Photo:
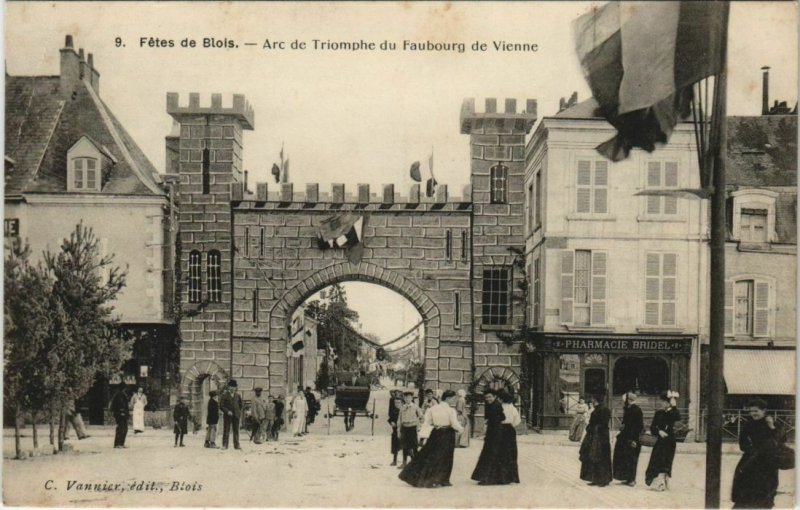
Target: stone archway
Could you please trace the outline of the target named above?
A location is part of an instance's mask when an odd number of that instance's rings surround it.
[[[208,393],[210,389],[222,389],[229,379],[229,374],[216,363],[212,361],[198,361],[188,369],[185,373],[181,383],[181,397],[187,398],[189,407],[193,416],[203,424],[205,421],[205,404],[208,398]]]
[[[489,367],[482,372],[480,376],[476,379],[474,390],[475,394],[482,394],[488,387],[496,390],[505,389],[512,392],[516,399],[519,395],[520,385],[520,380],[518,375],[513,369],[506,367]]]
[[[286,374],[286,352],[287,328],[292,312],[314,293],[332,284],[350,281],[358,281],[376,284],[396,292],[411,302],[421,316],[425,327],[425,360],[438,359],[440,338],[440,312],[436,304],[413,280],[369,262],[361,262],[357,264],[342,262],[317,271],[283,293],[270,311],[270,388],[284,387],[284,382],[275,376]],[[426,385],[435,389],[439,387],[438,370],[429,370],[426,365]],[[282,368],[274,369],[282,364]]]

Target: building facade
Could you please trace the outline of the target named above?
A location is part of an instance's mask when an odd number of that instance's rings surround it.
[[[526,202],[526,263],[529,280],[529,318],[531,353],[526,356],[530,375],[528,420],[536,428],[565,428],[571,423],[579,397],[600,397],[610,405],[615,417],[621,416],[621,395],[630,389],[637,392],[646,416],[653,413],[659,394],[669,389],[679,392],[678,406],[692,428],[699,414],[699,353],[707,328],[708,290],[708,252],[707,204],[700,200],[646,194],[648,189],[700,188],[692,124],[678,124],[668,145],[651,154],[635,149],[627,159],[613,164],[597,153],[596,146],[616,135],[613,127],[593,113],[597,105],[593,98],[578,104],[574,97],[557,115],[543,118],[527,145],[525,180]]]
[[[177,329],[173,319],[173,208],[167,188],[154,167],[100,97],[100,75],[94,64],[92,54],[74,50],[71,36],[67,36],[65,46],[60,51],[60,73],[55,76],[6,76],[5,176],[5,241],[18,237],[28,242],[32,253],[37,256],[47,249],[55,251],[80,223],[91,228],[99,241],[101,256],[114,255],[113,264],[128,270],[127,282],[114,306],[124,325],[137,336],[133,356],[121,374],[110,374],[111,381],[143,386],[149,394],[152,408],[169,406],[169,385],[176,383],[169,369],[177,363]],[[102,377],[79,406],[92,423],[102,423],[109,396],[107,380]]]
[[[793,426],[795,405],[797,250],[797,116],[784,107],[775,114],[747,117],[730,117],[728,123],[728,234],[726,246],[725,369],[727,430],[732,435],[739,420],[735,419],[746,402],[753,398],[763,398],[780,419]]]

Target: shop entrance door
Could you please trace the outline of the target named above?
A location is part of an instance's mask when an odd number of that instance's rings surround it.
[[[606,390],[606,372],[604,368],[588,368],[584,370],[583,385],[583,394],[587,399],[589,396],[596,398],[601,395],[605,396]]]

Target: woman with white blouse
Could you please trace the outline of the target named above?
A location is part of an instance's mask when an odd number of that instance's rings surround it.
[[[451,390],[446,390],[442,396],[442,402],[432,406],[425,412],[423,427],[431,427],[432,431],[424,446],[404,469],[400,473],[399,478],[413,486],[431,488],[450,486],[450,476],[452,471],[456,434],[465,431],[458,420],[454,406],[457,394]]]

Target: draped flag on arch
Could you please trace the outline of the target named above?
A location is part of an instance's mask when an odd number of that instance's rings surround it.
[[[625,159],[633,147],[653,151],[657,143],[666,143],[679,119],[689,117],[694,83],[722,71],[722,38],[726,32],[722,14],[724,2],[684,2],[612,2],[595,9],[574,21],[574,28],[577,53],[593,94],[599,105],[599,113],[619,131],[615,137],[597,147],[598,151],[612,161]]]
[[[335,215],[323,221],[318,228],[318,242],[319,248],[324,250],[331,249],[345,249],[348,260],[352,263],[356,263],[360,262],[363,252],[362,234],[363,226],[363,216],[347,213]]]

